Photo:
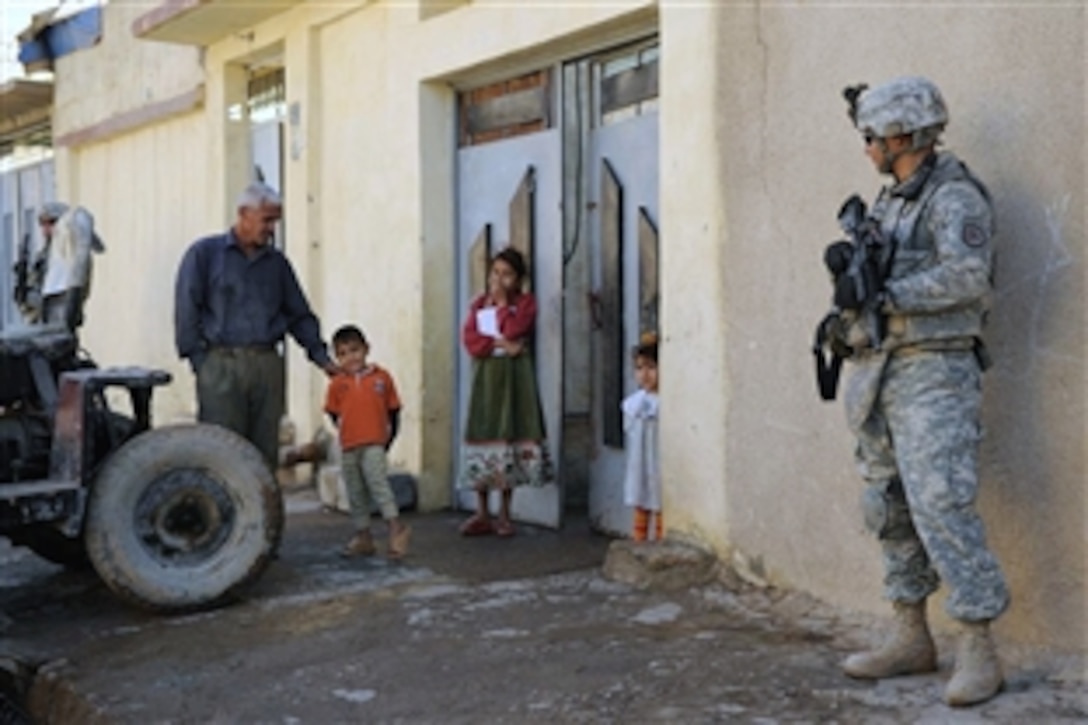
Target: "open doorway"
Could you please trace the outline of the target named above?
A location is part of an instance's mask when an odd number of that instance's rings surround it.
[[[286,117],[286,81],[285,70],[282,65],[263,63],[249,69],[247,88],[247,108],[253,180],[265,183],[282,195],[284,191],[283,161],[284,157],[284,132]],[[284,222],[281,222],[276,234],[276,245],[281,251],[285,249]]]
[[[266,184],[283,197],[284,193],[284,131],[287,113],[286,94],[286,74],[280,55],[274,53],[252,61],[245,67],[245,107],[234,110],[248,126],[248,137],[250,172],[248,180]],[[273,244],[282,252],[287,255],[286,232],[286,220],[281,220],[275,230]],[[280,342],[280,360],[284,370],[284,401],[289,400],[286,389],[288,377],[287,356]],[[286,410],[284,415],[290,418],[290,411]]]

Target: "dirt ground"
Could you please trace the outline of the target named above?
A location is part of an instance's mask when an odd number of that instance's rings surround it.
[[[401,564],[378,559],[345,561],[335,555],[350,527],[345,515],[323,512],[309,493],[292,497],[282,554],[243,601],[211,612],[174,618],[149,616],[120,604],[92,574],[65,572],[19,550],[0,547],[0,608],[7,616],[0,657],[25,690],[22,704],[38,723],[629,723],[1068,723],[1088,721],[1088,692],[1080,663],[1050,658],[1021,658],[1011,665],[1005,693],[980,707],[956,711],[942,705],[939,696],[951,662],[944,655],[940,674],[874,683],[853,682],[839,674],[837,661],[872,634],[872,620],[831,609],[798,594],[717,583],[676,592],[642,591],[602,578],[599,568],[609,543],[577,522],[556,533],[523,526],[513,540],[459,538],[459,515],[408,516],[415,530],[412,554]]]

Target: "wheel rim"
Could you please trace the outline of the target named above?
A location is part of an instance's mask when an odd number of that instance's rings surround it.
[[[230,536],[235,520],[235,505],[226,487],[206,470],[190,469],[173,469],[152,480],[141,495],[135,509],[135,528],[138,539],[144,548],[153,558],[173,566],[181,564],[197,564],[207,560],[218,552]]]

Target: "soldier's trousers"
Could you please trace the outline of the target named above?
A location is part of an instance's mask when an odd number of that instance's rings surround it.
[[[218,424],[241,435],[253,443],[261,452],[271,470],[275,471],[278,463],[279,427],[285,408],[283,361],[273,348],[243,347],[214,347],[208,353],[197,373],[198,419],[203,422]]]
[[[868,484],[863,503],[867,525],[881,540],[885,569],[885,595],[894,602],[916,603],[934,592],[942,579],[950,588],[946,609],[951,617],[969,622],[994,619],[1008,607],[1009,595],[1000,566],[986,545],[983,523],[974,508],[978,486],[977,457],[980,438],[981,373],[972,351],[913,354],[889,359],[875,406],[858,433],[856,456],[859,469]]]

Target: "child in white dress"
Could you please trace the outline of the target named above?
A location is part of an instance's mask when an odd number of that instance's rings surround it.
[[[639,390],[623,400],[622,407],[626,440],[626,472],[624,484],[625,504],[633,508],[632,538],[636,541],[647,541],[652,517],[654,520],[654,540],[661,540],[663,533],[661,501],[660,464],[658,454],[658,347],[656,334],[645,333],[633,351],[635,377]]]

